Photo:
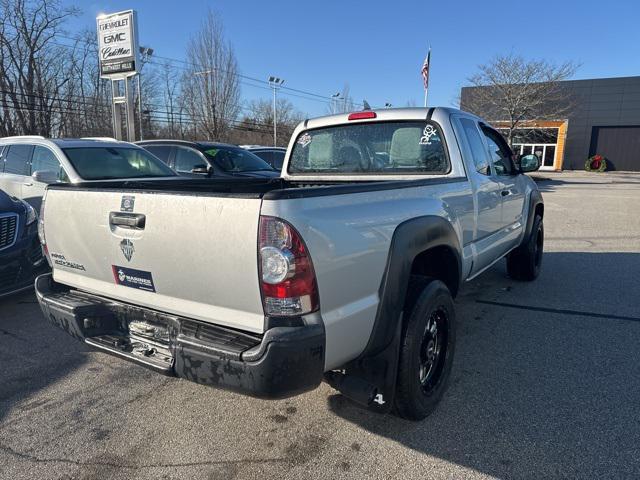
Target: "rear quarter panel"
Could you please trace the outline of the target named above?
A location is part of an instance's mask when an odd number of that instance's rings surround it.
[[[379,302],[379,290],[384,273],[392,237],[397,226],[406,220],[427,215],[438,215],[448,219],[453,225],[460,240],[473,234],[473,204],[471,188],[464,177],[457,182],[398,189],[294,199],[264,200],[261,213],[286,219],[300,232],[310,252],[318,282],[321,312],[326,331],[326,370],[337,368],[361,354],[368,342],[374,323]]]

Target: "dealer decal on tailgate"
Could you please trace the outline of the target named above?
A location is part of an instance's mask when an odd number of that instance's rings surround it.
[[[135,269],[112,265],[112,270],[116,284],[132,288],[140,289],[145,291],[156,292],[151,272],[148,272]]]

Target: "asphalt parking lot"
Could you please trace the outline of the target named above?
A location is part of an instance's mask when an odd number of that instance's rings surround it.
[[[388,416],[373,415],[354,405],[325,385],[306,395],[275,402],[257,400],[161,376],[102,353],[92,351],[45,322],[32,293],[0,301],[0,479],[131,478],[187,478],[191,479],[268,478],[290,479],[311,478],[640,478],[640,197],[640,175],[537,174],[545,200],[546,251],[541,277],[534,283],[517,283],[506,278],[504,261],[464,288],[458,299],[458,345],[451,386],[434,415],[419,424]]]

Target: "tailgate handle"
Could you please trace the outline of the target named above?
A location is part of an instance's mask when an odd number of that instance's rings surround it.
[[[144,214],[127,213],[119,212],[110,212],[109,217],[109,221],[111,225],[134,229],[142,230],[145,228],[146,218]]]

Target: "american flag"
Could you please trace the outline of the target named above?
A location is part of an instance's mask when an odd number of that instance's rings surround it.
[[[426,90],[428,89],[429,77],[430,60],[431,48],[429,48],[428,54],[425,59],[422,67],[421,72],[423,79],[424,89]]]

